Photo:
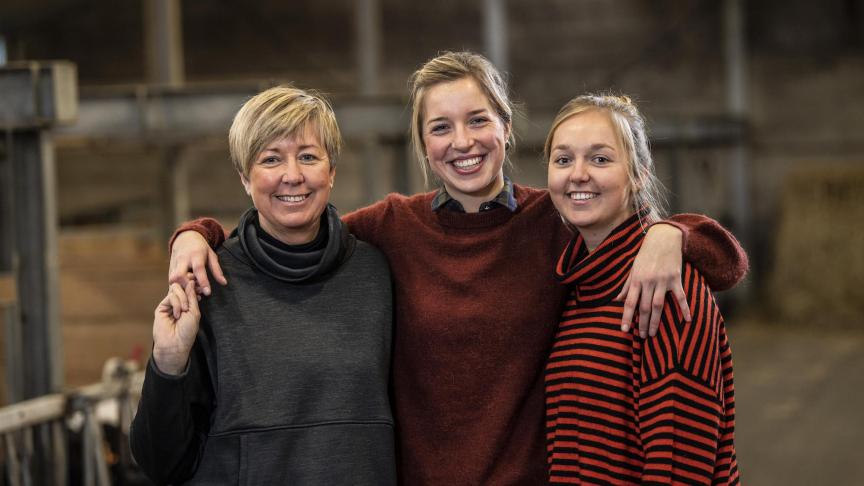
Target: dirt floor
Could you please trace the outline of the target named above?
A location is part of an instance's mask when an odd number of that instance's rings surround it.
[[[798,326],[789,327],[747,321],[729,323],[729,333],[732,341],[736,394],[736,443],[743,484],[764,486],[845,485],[864,484],[864,458],[859,448],[864,438],[864,317],[855,326],[863,331],[826,331]]]

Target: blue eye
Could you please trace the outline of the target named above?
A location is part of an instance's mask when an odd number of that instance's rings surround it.
[[[431,128],[430,132],[434,134],[442,133],[446,131],[449,127],[445,124],[438,124],[440,125],[435,125]]]
[[[484,117],[475,117],[470,120],[470,124],[475,125],[482,125],[488,122],[489,120],[488,118]]]
[[[270,165],[275,164],[279,162],[278,158],[274,156],[270,156],[263,158],[260,162],[261,164]]]
[[[594,162],[598,164],[605,164],[611,162],[611,159],[605,156],[599,155],[593,158]]]

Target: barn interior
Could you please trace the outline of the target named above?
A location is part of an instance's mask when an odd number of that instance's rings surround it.
[[[658,0],[485,0],[418,2],[387,0],[206,1],[185,0],[4,0],[0,7],[0,371],[0,418],[28,412],[9,408],[45,396],[81,397],[79,391],[112,375],[140,366],[150,354],[153,309],[165,294],[169,238],[177,224],[202,216],[214,217],[230,229],[250,203],[231,164],[225,135],[238,106],[263,88],[285,83],[321,90],[331,98],[346,142],[332,203],[344,214],[395,192],[410,194],[428,190],[410,146],[407,79],[424,61],[447,49],[482,52],[507,76],[520,112],[514,122],[517,144],[509,174],[516,182],[542,188],[547,184],[542,142],[559,106],[584,92],[620,92],[636,100],[646,116],[658,173],[669,194],[669,212],[705,213],[733,231],[750,256],[751,272],[739,287],[719,295],[735,355],[739,463],[745,483],[771,485],[852,484],[864,471],[856,452],[862,429],[864,350],[864,6],[859,0]],[[93,453],[64,450],[55,426],[28,432],[1,419],[7,485],[29,468],[39,484],[148,484],[142,479],[118,471],[129,452]]]

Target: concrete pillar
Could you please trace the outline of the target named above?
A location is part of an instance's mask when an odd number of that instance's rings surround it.
[[[381,51],[381,6],[379,0],[359,0],[355,3],[356,45],[356,60],[359,73],[359,93],[366,95],[378,94],[380,89],[379,78]]]
[[[181,0],[144,0],[144,27],[148,83],[170,86],[182,86],[185,81],[184,54],[183,47],[181,11]]]
[[[726,101],[727,109],[731,116],[741,123],[746,123],[749,115],[746,45],[744,15],[744,0],[725,0],[723,25],[726,81]],[[746,125],[743,134],[733,148],[730,159],[729,171],[731,210],[735,232],[745,249],[752,248],[751,194],[750,187],[749,152],[746,139],[747,132]]]
[[[174,229],[182,223],[190,219],[191,215],[191,209],[188,174],[188,163],[184,155],[184,147],[172,144],[161,149],[162,166],[160,173],[160,183],[162,207],[161,218],[163,222],[162,237],[165,242],[173,233]]]
[[[366,96],[373,96],[380,93],[379,79],[381,42],[381,7],[380,0],[358,0],[355,4],[356,48],[357,64],[359,79],[359,94]],[[378,134],[371,130],[358,141],[364,168],[364,175],[365,199],[366,203],[371,203],[384,194],[381,181],[382,168],[379,162],[380,158],[381,145],[378,139]]]
[[[507,9],[507,4],[506,0],[484,0],[483,7],[484,33],[485,51],[490,61],[503,73],[509,71],[509,54],[508,43],[509,39]]]

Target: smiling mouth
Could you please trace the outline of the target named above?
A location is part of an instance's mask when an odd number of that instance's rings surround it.
[[[587,192],[571,192],[567,194],[571,200],[578,201],[583,201],[593,199],[599,196],[599,193]]]
[[[485,158],[485,155],[479,155],[473,157],[455,160],[451,162],[453,166],[457,171],[462,172],[468,172],[478,168]]]
[[[290,203],[301,203],[309,197],[309,194],[302,194],[300,195],[279,195],[273,196],[277,199],[283,202]]]

